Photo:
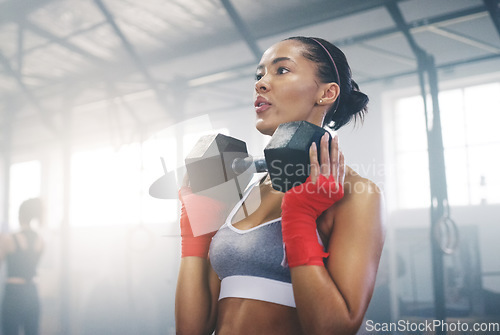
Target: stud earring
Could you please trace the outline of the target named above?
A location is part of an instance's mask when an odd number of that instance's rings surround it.
[[[321,99],[320,98],[319,103],[323,103],[323,100]]]

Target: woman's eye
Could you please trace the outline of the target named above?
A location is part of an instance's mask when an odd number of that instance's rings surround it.
[[[255,80],[258,81],[263,77],[263,75],[259,73],[258,73],[256,74],[255,75]]]
[[[280,74],[284,74],[289,72],[290,71],[286,68],[284,67],[280,67],[277,69],[277,73]]]

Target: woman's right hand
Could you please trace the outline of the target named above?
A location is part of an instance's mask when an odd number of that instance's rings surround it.
[[[178,193],[182,205],[181,210],[180,224],[182,241],[182,257],[195,256],[204,258],[208,258],[208,250],[212,237],[224,222],[226,209],[226,205],[222,202],[209,197],[194,193],[189,186],[189,181],[186,174],[181,188]]]

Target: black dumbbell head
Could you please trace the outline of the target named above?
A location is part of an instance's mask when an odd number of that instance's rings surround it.
[[[274,190],[285,192],[291,188],[305,182],[310,172],[309,148],[313,142],[316,142],[317,148],[320,149],[320,142],[321,138],[327,131],[320,127],[306,121],[296,121],[282,124],[278,127],[264,151],[266,161],[268,170]]]
[[[224,183],[236,177],[236,174],[232,168],[233,161],[237,158],[244,158],[248,156],[246,144],[242,141],[222,134],[213,134],[201,137],[192,150],[185,159],[186,167],[189,178],[192,191],[197,192],[205,190]]]

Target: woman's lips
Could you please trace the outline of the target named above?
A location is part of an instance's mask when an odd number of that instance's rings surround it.
[[[265,111],[271,107],[271,103],[269,103],[266,99],[261,96],[258,96],[254,104],[256,113],[261,113]]]
[[[271,107],[271,105],[269,104],[264,104],[257,106],[256,109],[255,108],[256,113],[261,113],[265,111]]]

